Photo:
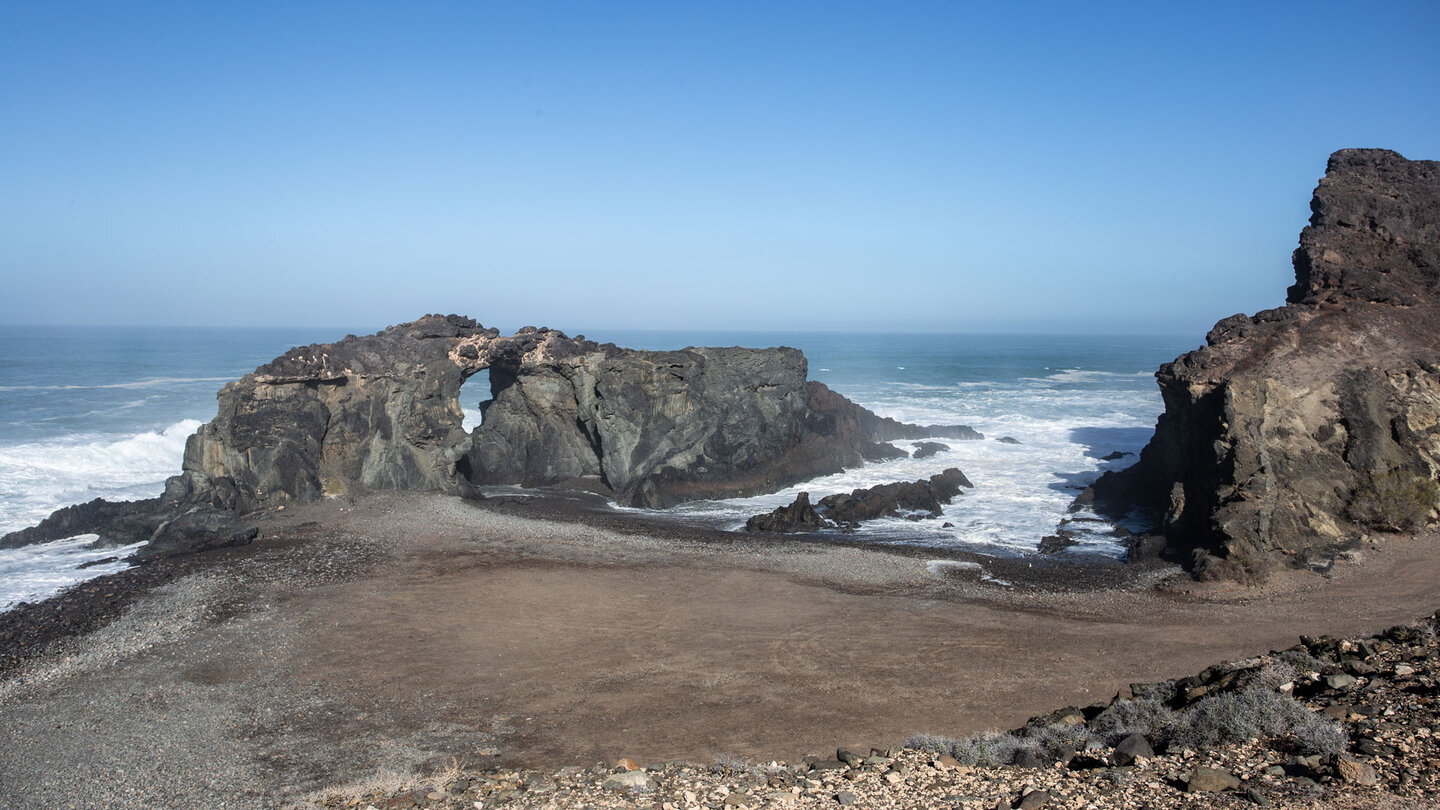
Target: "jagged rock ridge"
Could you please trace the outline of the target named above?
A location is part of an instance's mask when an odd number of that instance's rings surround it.
[[[1440,255],[1440,162],[1408,160],[1389,150],[1354,149],[1333,154],[1311,204],[1313,215],[1293,256],[1296,278],[1285,306],[1251,315],[1222,319],[1207,336],[1207,345],[1162,367],[1156,374],[1166,406],[1153,438],[1134,467],[1102,477],[1095,487],[1096,500],[1116,511],[1136,502],[1155,510],[1171,548],[1187,553],[1200,548],[1202,566],[1217,557],[1252,573],[1284,557],[1293,562],[1321,561],[1361,532],[1374,528],[1414,528],[1432,519],[1440,491],[1434,484],[1440,465]]]

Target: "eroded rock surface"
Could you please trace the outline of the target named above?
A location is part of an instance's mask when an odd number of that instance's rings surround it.
[[[1133,468],[1104,476],[1094,487],[1099,503],[1122,508],[1136,502],[1156,510],[1171,547],[1186,554],[1199,548],[1201,565],[1221,558],[1233,569],[1254,572],[1283,559],[1301,563],[1325,558],[1349,539],[1369,529],[1411,529],[1432,520],[1440,491],[1434,483],[1440,468],[1440,172],[1440,162],[1408,160],[1388,150],[1343,150],[1333,155],[1311,203],[1313,214],[1293,258],[1296,276],[1285,307],[1221,320],[1207,337],[1207,345],[1162,367],[1157,375],[1166,406],[1154,436]]]

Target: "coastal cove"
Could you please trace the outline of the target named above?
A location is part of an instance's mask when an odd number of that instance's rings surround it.
[[[1108,463],[1099,457],[1112,452],[1136,452],[1148,437],[1160,405],[1151,373],[1160,363],[1195,344],[1185,336],[1004,335],[615,332],[594,332],[594,337],[641,349],[666,350],[692,345],[796,346],[806,352],[811,376],[881,414],[906,421],[971,424],[992,439],[1008,435],[1024,443],[955,442],[937,458],[872,464],[765,496],[718,502],[693,502],[666,511],[687,524],[726,529],[740,528],[747,516],[786,503],[808,486],[819,496],[890,481],[910,480],[958,465],[978,486],[935,522],[884,521],[861,530],[860,538],[1008,554],[1032,551],[1042,536],[1052,533],[1079,486],[1134,457]],[[177,471],[186,436],[215,413],[215,389],[292,345],[339,338],[341,330],[126,328],[93,327],[86,329],[3,327],[4,367],[0,380],[0,482],[0,534],[31,525],[58,507],[99,497],[124,500],[158,495],[165,478]],[[65,565],[67,553],[59,550],[38,561],[38,549],[0,551],[1,585],[12,601],[45,593],[22,585],[19,578],[72,580],[51,564]],[[460,394],[468,425],[479,422],[478,403],[490,394],[484,372],[469,380]],[[1120,550],[1102,537],[1090,550],[1112,557]]]
[[[261,539],[248,546],[162,561],[117,574],[25,611],[25,626],[43,625],[69,597],[88,613],[119,600],[116,620],[95,632],[47,647],[10,670],[0,687],[0,714],[17,741],[0,752],[4,801],[53,803],[85,783],[95,805],[273,807],[352,782],[384,784],[397,774],[438,773],[453,759],[479,769],[499,765],[549,767],[615,760],[712,762],[721,757],[789,761],[839,745],[894,746],[916,732],[963,734],[1013,726],[1051,707],[1101,702],[1128,683],[1178,677],[1210,665],[1292,645],[1298,635],[1363,633],[1409,621],[1440,601],[1440,572],[1431,535],[1376,546],[1327,575],[1289,571],[1262,589],[1189,584],[1154,589],[1156,570],[1072,563],[1026,574],[1023,560],[990,562],[1014,587],[985,583],[960,555],[670,530],[626,531],[525,517],[526,503],[476,504],[441,495],[413,494],[322,501],[266,517]],[[18,636],[13,612],[0,615],[0,635]],[[128,579],[158,576],[138,591]]]

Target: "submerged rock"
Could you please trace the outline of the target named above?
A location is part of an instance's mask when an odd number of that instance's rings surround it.
[[[786,532],[809,531],[824,528],[834,528],[835,524],[831,521],[821,518],[810,503],[808,492],[801,492],[791,504],[777,508],[770,513],[751,517],[745,524],[745,531]]]
[[[918,442],[913,445],[915,449],[911,456],[916,459],[922,459],[931,457],[940,452],[945,452],[951,449],[949,445],[937,442]]]
[[[805,531],[854,524],[882,517],[938,517],[943,509],[962,489],[974,486],[958,468],[950,468],[927,479],[887,484],[827,496],[821,500],[816,508],[811,507],[808,493],[802,492],[791,504],[764,515],[757,515],[747,521],[745,530],[782,532]]]
[[[1166,406],[1153,438],[1132,468],[1104,475],[1093,487],[1098,504],[1117,515],[1139,504],[1158,515],[1170,548],[1210,575],[1257,577],[1277,561],[1303,563],[1331,557],[1347,539],[1370,529],[1411,531],[1434,519],[1440,491],[1440,329],[1440,162],[1408,160],[1389,150],[1360,149],[1335,152],[1310,204],[1313,214],[1293,258],[1296,279],[1282,308],[1222,319],[1206,337],[1207,345],[1163,366],[1156,374]]]

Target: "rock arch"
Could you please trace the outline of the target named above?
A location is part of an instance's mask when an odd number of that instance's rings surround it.
[[[293,349],[219,391],[219,413],[188,441],[181,475],[169,482],[167,500],[241,510],[361,490],[430,490],[463,494],[482,484],[543,485],[588,478],[626,505],[659,506],[689,499],[765,492],[886,455],[877,442],[925,436],[980,437],[967,427],[915,427],[879,417],[807,379],[805,357],[797,349],[695,348],[667,352],[634,351],[530,326],[508,337],[467,317],[431,315],[372,335]],[[458,398],[464,379],[488,367],[492,392],[483,424],[466,433]]]

